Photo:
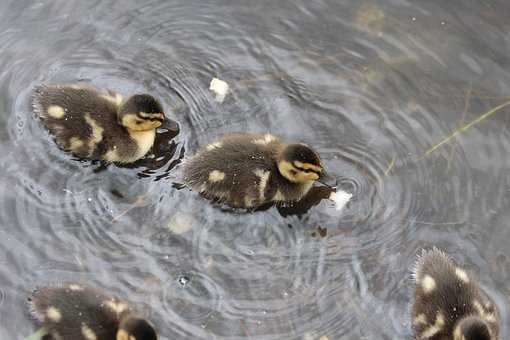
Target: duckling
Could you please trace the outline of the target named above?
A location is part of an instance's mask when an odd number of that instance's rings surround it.
[[[58,85],[48,86],[44,85],[36,88],[32,102],[35,114],[40,117],[45,126],[54,137],[59,147],[74,154],[79,158],[94,160],[102,160],[108,163],[131,163],[143,157],[151,148],[155,139],[155,129],[162,125],[165,118],[162,106],[155,98],[147,94],[135,94],[124,100],[120,94],[110,91],[103,93],[89,85]]]
[[[305,144],[299,143],[285,144],[278,138],[270,134],[237,133],[224,136],[201,149],[191,158],[185,161],[184,168],[184,184],[194,190],[199,192],[206,198],[237,208],[256,208],[269,203],[286,203],[300,201],[309,191],[315,182],[324,174],[323,167],[319,155]]]
[[[157,340],[157,334],[151,323],[137,315],[127,303],[114,297],[110,297],[95,289],[76,283],[65,283],[58,287],[46,287],[35,290],[29,298],[29,305],[32,315],[42,324],[50,339],[55,340]]]
[[[414,301],[412,307],[412,325],[416,339],[439,340],[451,339],[456,340],[498,340],[499,326],[499,315],[490,298],[484,293],[475,279],[463,269],[455,264],[453,260],[441,250],[435,248],[428,251],[424,250],[416,263],[413,273],[415,284]]]

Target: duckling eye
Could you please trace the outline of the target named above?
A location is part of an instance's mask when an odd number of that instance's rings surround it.
[[[297,173],[297,171],[292,169],[289,171],[291,175],[295,176]]]

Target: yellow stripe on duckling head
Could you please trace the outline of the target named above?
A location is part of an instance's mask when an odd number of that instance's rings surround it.
[[[307,170],[312,170],[317,172],[321,172],[322,171],[322,167],[309,163],[304,163],[300,161],[293,161],[295,167]]]
[[[139,117],[151,119],[159,119],[164,120],[165,116],[164,117],[164,113],[152,113],[142,112],[138,112],[137,114]]]
[[[281,174],[287,179],[292,182],[297,183],[304,183],[317,180],[319,176],[316,172],[306,172],[298,168],[290,162],[285,160],[278,161],[278,168]]]
[[[153,120],[141,118],[135,114],[130,113],[122,116],[121,123],[123,126],[130,130],[137,131],[144,131],[156,129],[162,125],[162,122],[157,120],[151,121]]]

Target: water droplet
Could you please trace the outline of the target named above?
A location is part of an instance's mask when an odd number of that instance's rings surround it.
[[[87,198],[88,203],[89,202],[92,202],[92,198],[88,197],[90,198]]]
[[[416,17],[412,17],[411,21],[412,19],[412,21],[416,21]]]

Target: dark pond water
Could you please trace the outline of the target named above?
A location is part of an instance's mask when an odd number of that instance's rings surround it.
[[[496,301],[502,315],[502,339],[509,338],[510,248],[510,108],[505,108],[460,132],[457,137],[426,155],[426,151],[460,127],[510,99],[510,3],[502,0],[487,1],[461,0],[310,1],[226,0],[207,1],[61,0],[49,1],[0,0],[0,339],[22,339],[36,329],[24,308],[27,293],[36,285],[63,280],[81,280],[131,300],[156,323],[163,339],[410,339],[409,305],[411,296],[410,267],[420,247],[441,246],[479,277],[483,286]],[[353,203],[340,215],[329,202],[322,202],[303,216],[282,216],[274,209],[249,215],[229,214],[211,206],[191,192],[171,187],[179,175],[178,158],[188,155],[210,139],[229,131],[269,131],[290,140],[297,139],[315,146],[342,187],[355,193]],[[159,133],[157,154],[133,168],[110,167],[96,173],[96,166],[59,151],[29,109],[29,95],[36,84],[79,81],[122,92],[147,91],[161,98],[171,117],[180,123],[181,132],[172,140]],[[233,92],[219,105],[207,89],[212,76],[230,83]],[[319,227],[328,229],[326,238],[313,232]]]

